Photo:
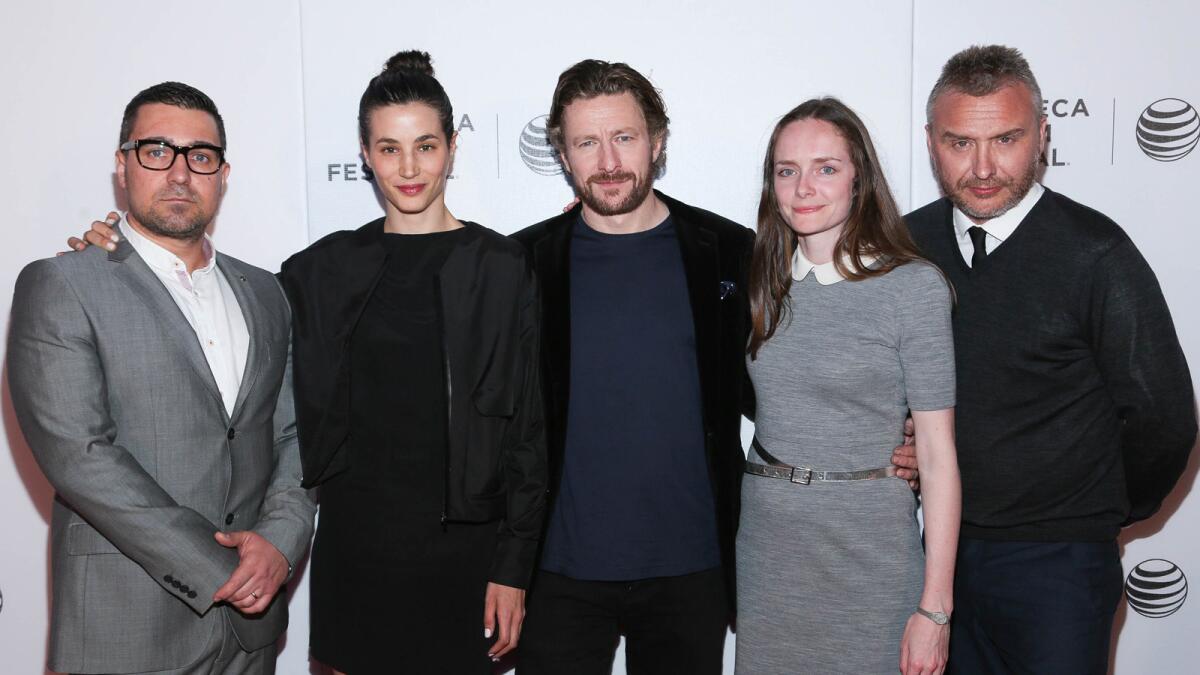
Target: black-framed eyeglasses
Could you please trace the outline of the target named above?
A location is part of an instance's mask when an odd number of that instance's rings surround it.
[[[164,171],[170,168],[179,154],[183,155],[189,169],[194,173],[202,175],[210,175],[216,173],[224,165],[224,148],[206,143],[199,143],[188,146],[176,146],[159,139],[139,139],[125,142],[119,146],[120,151],[134,150],[139,163],[144,168],[156,171]]]

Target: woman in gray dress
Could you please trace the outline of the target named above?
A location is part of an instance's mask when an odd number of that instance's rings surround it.
[[[750,286],[753,320],[747,363],[757,398],[756,439],[748,458],[737,547],[738,588],[737,665],[738,673],[942,673],[947,659],[953,575],[960,511],[960,489],[953,436],[954,362],[950,319],[951,293],[939,270],[920,258],[896,207],[866,128],[854,112],[834,98],[808,100],[783,117],[774,130],[766,157]],[[912,493],[887,462],[910,413],[915,425],[925,527],[924,548]]]

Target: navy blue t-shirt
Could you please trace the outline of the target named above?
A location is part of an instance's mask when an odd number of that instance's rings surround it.
[[[688,574],[720,565],[714,504],[705,453],[701,396],[693,319],[680,245],[670,216],[649,231],[618,235],[596,232],[579,219],[574,227],[570,253],[570,393],[561,486],[551,516],[541,565],[542,569],[582,580],[627,580]]]

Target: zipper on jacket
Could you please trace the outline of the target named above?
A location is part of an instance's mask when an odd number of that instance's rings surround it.
[[[451,367],[449,355],[449,350],[442,297],[440,274],[434,276],[434,291],[438,320],[438,326],[442,351],[442,360],[445,384],[446,410],[444,468],[443,501],[440,521],[443,532],[447,530],[448,497],[450,478],[450,458],[452,399]]]

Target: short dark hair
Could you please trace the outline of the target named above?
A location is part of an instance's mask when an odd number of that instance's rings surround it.
[[[1030,90],[1033,109],[1039,113],[1042,109],[1042,96],[1040,88],[1029,64],[1020,51],[1014,48],[1000,45],[975,45],[961,51],[951,57],[944,66],[940,76],[929,95],[926,107],[927,123],[931,123],[934,104],[941,95],[949,91],[958,91],[971,96],[980,97],[992,94],[1004,87],[1017,83],[1023,84]]]
[[[184,83],[170,81],[154,85],[140,92],[132,98],[125,108],[120,129],[119,143],[124,143],[129,140],[135,123],[138,111],[142,105],[160,103],[189,110],[196,110],[208,113],[214,118],[218,130],[219,144],[222,148],[226,148],[226,134],[222,118],[211,98],[201,91]]]
[[[360,139],[363,146],[369,145],[370,129],[370,115],[373,110],[389,105],[400,105],[412,103],[424,103],[436,111],[447,142],[451,139],[454,130],[452,105],[444,89],[435,77],[430,55],[425,51],[407,50],[393,55],[386,63],[382,72],[370,81],[360,100],[358,119]]]
[[[604,95],[631,94],[640,107],[647,124],[651,138],[662,142],[661,152],[654,164],[655,173],[662,174],[666,160],[666,143],[669,121],[660,93],[647,78],[627,64],[588,59],[579,62],[569,68],[560,75],[554,94],[547,124],[548,139],[559,152],[563,152],[564,144],[562,125],[564,109],[577,99],[589,99]]]

